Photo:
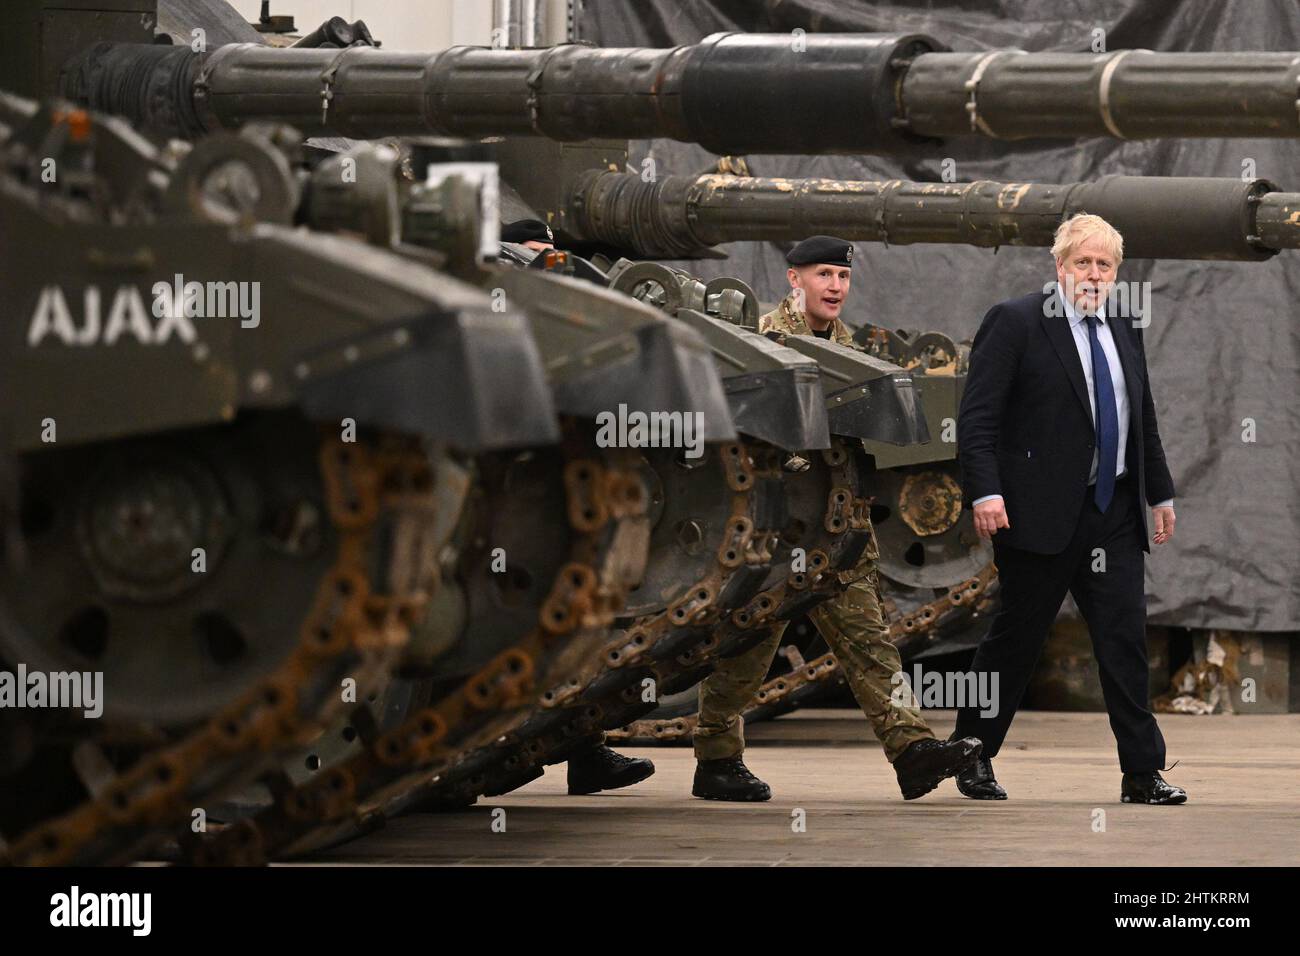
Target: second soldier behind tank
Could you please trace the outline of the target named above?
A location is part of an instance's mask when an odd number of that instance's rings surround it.
[[[828,644],[896,774],[904,799],[915,799],[933,790],[941,781],[974,763],[981,750],[980,740],[969,738],[952,741],[937,739],[915,705],[895,701],[902,659],[889,638],[876,566],[879,555],[873,530],[857,567],[838,574],[844,590],[810,612],[809,617]],[[767,675],[787,624],[775,624],[767,638],[744,654],[722,660],[715,671],[700,684],[699,715],[694,741],[697,765],[692,792],[697,797],[720,800],[750,801],[770,799],[770,787],[747,770],[742,758],[744,744],[742,711],[751,701]],[[850,287],[853,247],[847,240],[817,235],[798,243],[787,255],[790,294],[773,310],[760,318],[759,332],[818,336],[855,349],[851,333],[840,317]]]
[[[534,252],[539,252],[555,248],[553,232],[546,223],[535,219],[523,219],[502,225],[500,233],[500,242],[516,244]]]
[[[567,772],[569,794],[582,795],[629,786],[647,778],[655,772],[654,762],[643,758],[631,758],[618,753],[605,745],[603,740],[569,758]],[[502,225],[500,237],[502,242],[518,245],[538,253],[555,248],[553,232],[544,222],[534,219],[525,219]]]

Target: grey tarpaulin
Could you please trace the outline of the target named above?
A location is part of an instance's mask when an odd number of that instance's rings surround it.
[[[1144,335],[1162,436],[1178,492],[1176,536],[1168,545],[1154,548],[1147,565],[1149,610],[1152,623],[1265,631],[1300,630],[1300,314],[1300,253],[1285,252],[1264,263],[1127,260],[1120,278],[1152,282],[1151,324]],[[1101,0],[1034,0],[849,2],[842,0],[600,0],[585,4],[578,36],[601,46],[669,46],[695,42],[717,31],[923,32],[959,51],[1012,46],[1029,51],[1089,51],[1097,28],[1104,30],[1105,49],[1144,48],[1160,51],[1300,51],[1300,7],[1289,0]],[[1238,177],[1250,169],[1287,190],[1300,190],[1300,144],[1297,140],[1027,141],[1007,143],[962,137],[904,158],[840,156],[750,156],[755,175],[939,181],[944,158],[955,159],[957,180],[1081,181],[1107,174]],[[990,304],[1037,289],[1055,276],[1047,250],[1006,247],[997,251],[942,245],[884,246],[858,244],[848,322],[937,330],[969,340]],[[681,264],[704,278],[731,273],[747,279],[768,302],[783,294],[785,266],[781,250],[769,243],[737,243],[724,247],[731,259]],[[693,145],[660,140],[633,144],[632,169],[652,154],[659,175],[704,172],[713,156]],[[798,123],[799,116],[754,116],[755,123]],[[1255,422],[1255,442],[1243,441],[1246,418]]]

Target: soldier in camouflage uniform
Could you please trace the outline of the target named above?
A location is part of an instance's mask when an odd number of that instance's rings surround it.
[[[889,638],[876,566],[879,555],[873,531],[857,568],[839,573],[843,592],[812,610],[808,615],[828,644],[896,773],[905,799],[915,799],[976,761],[981,745],[974,737],[951,741],[937,740],[914,703],[899,701],[901,658]],[[698,763],[692,794],[722,800],[769,800],[770,788],[746,769],[741,756],[744,748],[742,709],[751,701],[766,676],[787,624],[775,624],[767,638],[745,653],[724,661],[700,686],[699,718],[693,742]],[[760,318],[760,332],[819,336],[856,349],[850,330],[839,318],[851,275],[852,244],[842,240],[818,235],[796,245],[787,256],[791,293],[772,311]],[[795,469],[808,465],[796,456]]]

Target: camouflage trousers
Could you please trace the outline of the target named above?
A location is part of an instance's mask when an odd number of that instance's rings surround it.
[[[831,649],[855,697],[884,748],[887,759],[892,763],[912,742],[934,737],[907,688],[900,691],[895,675],[901,671],[901,659],[896,648],[889,641],[877,576],[875,571],[845,588],[837,597],[816,607],[808,616]],[[777,624],[763,641],[739,656],[722,660],[716,670],[700,685],[698,722],[694,736],[695,756],[702,760],[734,757],[744,752],[744,722],[741,712],[749,704],[766,677],[787,624]]]

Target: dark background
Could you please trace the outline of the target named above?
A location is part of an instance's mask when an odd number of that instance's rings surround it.
[[[1125,260],[1120,279],[1152,282],[1151,323],[1144,334],[1162,438],[1178,492],[1176,538],[1153,551],[1146,566],[1151,623],[1240,630],[1285,631],[1300,629],[1300,360],[1296,305],[1300,297],[1300,256],[1285,251],[1264,263]],[[833,0],[587,0],[579,26],[579,38],[604,46],[671,46],[695,42],[714,32],[922,32],[959,51],[1010,47],[1033,51],[1090,52],[1095,27],[1105,30],[1105,49],[1144,48],[1159,51],[1300,51],[1300,4],[1288,0],[1121,0],[1087,3],[1064,0],[991,0],[873,3]],[[992,141],[959,138],[907,157],[750,155],[753,175],[939,181],[944,157],[956,160],[956,179],[1060,183],[1090,180],[1105,174],[1241,177],[1250,160],[1256,176],[1300,192],[1297,140]],[[846,321],[898,328],[936,329],[960,339],[971,339],[989,305],[1037,289],[1054,279],[1054,266],[1046,249],[919,245],[890,247],[859,242]],[[771,243],[734,243],[723,247],[730,259],[679,264],[702,278],[740,275],[768,302],[787,291],[783,252]],[[713,165],[713,155],[694,145],[656,139],[632,144],[631,168],[653,155],[659,175],[701,173]],[[1256,442],[1242,441],[1244,418],[1255,420]],[[773,115],[753,121],[780,124],[799,119]]]

